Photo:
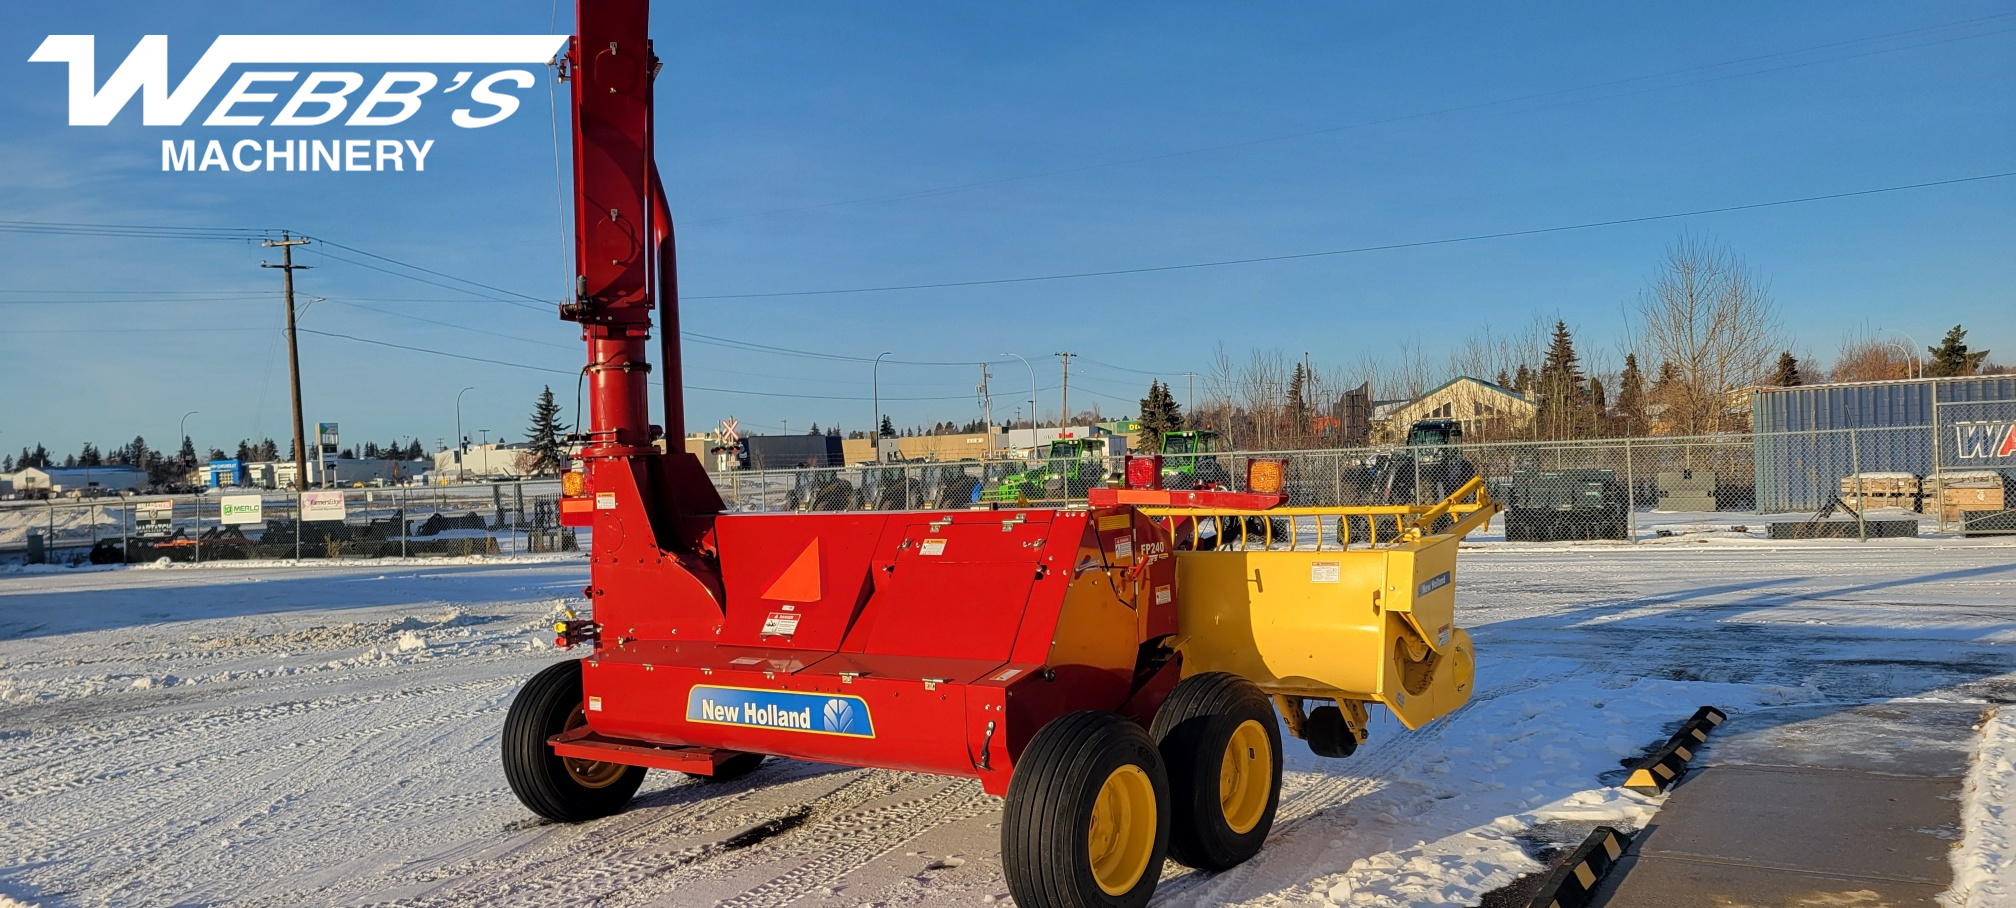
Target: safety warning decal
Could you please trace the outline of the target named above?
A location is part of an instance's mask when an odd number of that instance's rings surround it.
[[[1316,561],[1311,563],[1311,571],[1310,582],[1320,584],[1336,584],[1341,582],[1341,563],[1334,561]]]
[[[802,615],[791,612],[770,612],[767,616],[760,633],[765,636],[792,636],[795,632]]]
[[[615,492],[598,492],[595,497],[596,507],[597,510],[613,510],[617,508],[617,498]]]
[[[992,677],[992,681],[1003,682],[1010,680],[1021,673],[1022,669],[1009,668],[997,674]]]
[[[924,539],[919,547],[919,555],[924,556],[942,556],[946,546],[946,539]]]
[[[1127,561],[1133,559],[1133,540],[1131,535],[1114,539],[1114,553],[1117,560]]]
[[[1445,647],[1449,644],[1452,638],[1452,625],[1445,623],[1438,630],[1438,648]]]
[[[587,700],[587,710],[598,712],[603,711],[603,705],[602,698],[598,696],[590,696]]]
[[[1170,603],[1173,597],[1171,587],[1165,585],[1155,587],[1154,592],[1154,603],[1157,605],[1162,605]]]

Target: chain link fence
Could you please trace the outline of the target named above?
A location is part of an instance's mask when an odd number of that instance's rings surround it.
[[[2001,415],[2003,430],[2016,421],[2016,401],[1971,405],[1963,429],[1950,425],[1705,436],[1398,446],[1309,451],[1247,451],[1165,457],[1164,485],[1173,488],[1238,487],[1250,458],[1286,461],[1288,506],[1309,507],[1434,503],[1479,475],[1506,512],[1485,537],[1521,541],[1630,540],[1705,530],[1734,530],[1754,535],[1917,535],[1921,528],[1935,532],[2016,532],[2000,490],[2016,478],[2016,457],[1995,466],[1967,468],[1964,484],[1949,467],[1962,447],[1942,459],[1934,446],[1941,433],[1967,432],[1965,450],[1978,450],[1989,419],[1973,409]],[[1119,480],[1121,465],[1102,458],[1072,460],[1014,459],[721,473],[714,480],[734,513],[941,509],[1007,505],[1058,506],[1084,503],[1086,489]],[[1959,507],[1980,509],[1963,524]]]
[[[335,490],[305,493],[226,489],[207,494],[0,502],[0,560],[60,564],[170,561],[194,563],[256,559],[354,559],[464,556],[574,551],[581,545],[575,530],[558,524],[559,482],[543,481],[440,487],[396,487]]]
[[[1396,446],[1307,451],[1205,453],[1164,458],[1163,483],[1171,488],[1239,487],[1249,459],[1285,460],[1287,504],[1298,508],[1434,503],[1477,476],[1506,510],[1479,539],[1547,542],[1593,540],[1632,541],[1682,533],[1733,532],[1777,538],[2016,534],[2016,516],[2004,492],[2016,477],[2016,400],[1942,404],[1929,426],[1707,436]],[[432,557],[572,551],[584,543],[557,520],[557,481],[443,487],[358,489],[306,494],[249,491],[189,496],[0,503],[0,559],[55,563]],[[717,473],[713,479],[731,513],[926,510],[1083,504],[1088,489],[1119,481],[1121,463],[1089,456],[1081,459],[1000,459]],[[1370,539],[1370,524],[1349,528],[1352,540]]]

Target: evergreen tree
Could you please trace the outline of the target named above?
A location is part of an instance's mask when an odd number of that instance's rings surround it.
[[[1297,363],[1292,371],[1287,392],[1287,414],[1290,425],[1289,434],[1290,439],[1302,438],[1309,430],[1311,421],[1306,388],[1308,377],[1302,364]]]
[[[823,433],[815,421],[811,426],[807,433],[807,435],[813,436],[822,435]]]
[[[425,451],[417,436],[409,445],[407,449],[407,459],[412,460],[420,460],[425,458]]]
[[[1549,438],[1573,438],[1585,433],[1593,421],[1589,398],[1573,346],[1572,335],[1563,321],[1557,321],[1551,343],[1538,378],[1538,428]]]
[[[93,444],[85,441],[81,448],[77,460],[77,465],[83,467],[94,467],[103,465],[103,456],[99,449]]]
[[[560,421],[561,407],[556,403],[550,386],[545,386],[537,399],[528,433],[528,440],[533,460],[532,470],[538,475],[557,475],[568,466],[568,453],[563,437],[568,427]]]
[[[1617,400],[1617,413],[1623,432],[1628,435],[1641,435],[1645,428],[1645,397],[1646,393],[1644,377],[1634,354],[1627,354],[1623,371],[1620,380],[1620,388]]]
[[[1533,377],[1531,371],[1527,365],[1522,363],[1517,368],[1511,387],[1515,390],[1522,392],[1533,391]]]
[[[1186,422],[1180,406],[1174,399],[1169,386],[1153,379],[1147,397],[1140,400],[1140,415],[1138,421],[1137,437],[1144,451],[1161,451],[1163,438],[1169,433],[1182,430]]]
[[[887,438],[892,438],[897,437],[897,432],[890,417],[883,415],[879,430],[880,437]]]
[[[268,437],[261,440],[258,449],[258,460],[269,462],[280,460],[278,446],[272,438]]]
[[[178,455],[178,463],[186,469],[193,469],[196,465],[197,452],[190,437],[184,435]]]
[[[367,459],[374,459],[378,457],[380,452],[376,443],[372,441],[367,441],[363,448],[363,457]]]
[[[248,440],[242,439],[237,445],[236,454],[237,458],[242,461],[249,462],[257,460],[256,451]]]
[[[1784,351],[1779,357],[1773,374],[1768,381],[1769,385],[1775,387],[1795,387],[1803,384],[1803,379],[1799,369],[1799,361],[1788,351]]]
[[[1929,376],[1947,377],[1973,375],[1978,371],[1991,350],[1970,351],[1965,341],[1966,331],[1962,326],[1956,325],[1946,333],[1939,347],[1926,348],[1932,357],[1925,367],[1925,374]]]
[[[1497,374],[1495,382],[1500,388],[1512,388],[1511,379],[1506,371],[1501,368]]]
[[[227,459],[225,452],[219,449],[213,448],[208,450],[207,459],[210,461],[215,461]]]
[[[38,443],[35,447],[32,454],[33,462],[32,466],[43,468],[49,468],[53,463],[53,457],[42,444]]]
[[[15,472],[15,461],[13,455],[8,454],[0,458],[0,473],[11,473]]]
[[[77,467],[75,454],[66,455],[62,463],[62,467],[67,469]]]
[[[1598,416],[1608,415],[1608,406],[1606,390],[1600,379],[1592,376],[1589,381],[1589,397]]]

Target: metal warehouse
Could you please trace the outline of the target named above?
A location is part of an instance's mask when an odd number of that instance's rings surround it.
[[[2016,429],[2016,375],[1940,378],[1757,389],[1753,395],[1754,444],[1757,508],[1766,512],[1818,508],[1827,502],[1843,476],[1870,471],[1898,471],[1924,476],[1955,470],[1995,470],[2007,477],[2016,476],[2016,452],[2005,442]]]

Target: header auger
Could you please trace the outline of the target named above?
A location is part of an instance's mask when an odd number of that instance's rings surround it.
[[[1268,834],[1280,790],[1283,724],[1320,754],[1346,756],[1364,739],[1369,706],[1383,704],[1411,728],[1448,713],[1468,699],[1474,655],[1455,619],[1456,540],[1496,511],[1477,482],[1438,505],[1308,511],[1281,508],[1280,469],[1252,468],[1245,490],[1163,491],[1159,462],[1129,488],[1095,489],[1090,507],[729,515],[701,466],[649,422],[648,345],[656,311],[665,427],[682,427],[672,224],[652,159],[652,81],[659,69],[647,35],[647,0],[581,0],[564,70],[574,103],[577,288],[561,316],[581,324],[592,407],[577,472],[566,477],[563,520],[592,529],[587,616],[558,623],[556,644],[589,652],[544,670],[523,687],[506,718],[502,756],[509,783],[526,806],[548,819],[581,822],[623,810],[650,767],[716,779],[746,775],[771,756],[973,778],[1005,800],[1002,857],[1011,891],[1024,908],[1145,905],[1166,858],[1216,871],[1252,857]],[[1375,512],[1403,525],[1397,536],[1359,548],[1338,521]],[[1200,547],[1197,526],[1240,526],[1242,538]],[[1258,515],[1262,539],[1243,533]]]

